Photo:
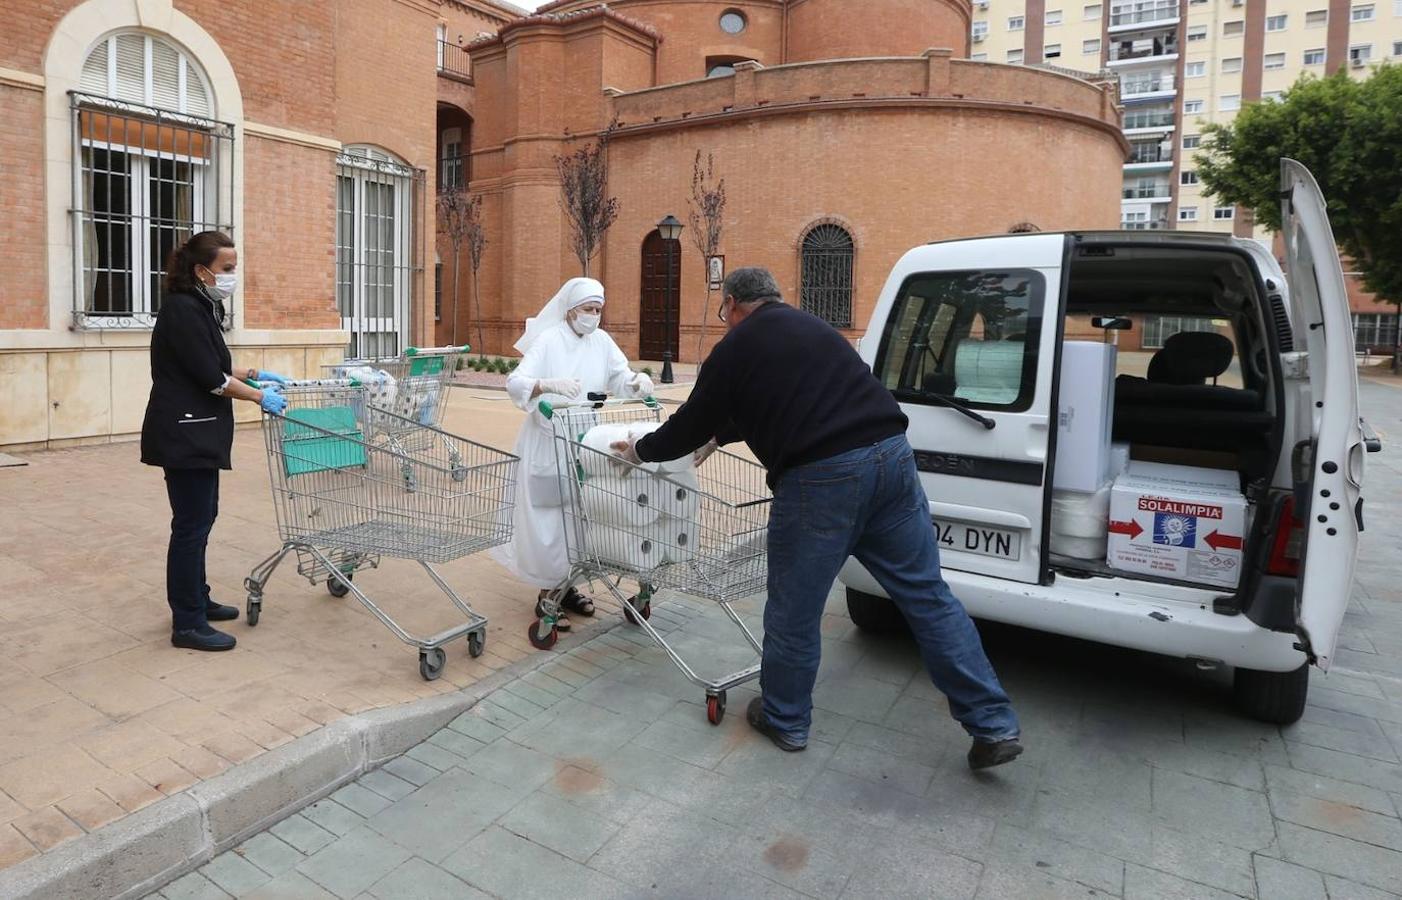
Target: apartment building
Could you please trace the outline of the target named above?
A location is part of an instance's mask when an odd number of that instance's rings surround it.
[[[1111,72],[1119,79],[1125,134],[1131,148],[1123,168],[1121,227],[1128,229],[1178,228],[1227,232],[1266,240],[1271,236],[1254,225],[1250,211],[1216,203],[1202,191],[1192,160],[1206,124],[1230,122],[1242,105],[1277,98],[1305,72],[1323,75],[1343,70],[1361,79],[1384,61],[1402,62],[1402,0],[1077,0],[975,0],[970,57],[995,62],[1059,67],[1086,72]],[[1351,284],[1359,349],[1391,347],[1399,328],[1396,307],[1382,303]]]

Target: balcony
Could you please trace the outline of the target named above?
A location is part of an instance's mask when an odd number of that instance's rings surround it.
[[[1108,63],[1111,67],[1131,65],[1149,62],[1164,62],[1176,60],[1178,55],[1178,47],[1176,39],[1171,37],[1165,38],[1160,37],[1118,42],[1113,45]]]
[[[1126,133],[1171,130],[1175,125],[1174,113],[1170,110],[1153,110],[1127,113],[1124,117],[1122,128]]]
[[[439,38],[437,42],[437,70],[439,75],[468,83],[472,83],[472,73],[469,53],[465,48],[459,45]]]
[[[1124,165],[1126,170],[1135,171],[1148,171],[1171,168],[1174,160],[1174,154],[1171,148],[1156,145],[1144,146],[1134,146]]]
[[[1180,15],[1179,5],[1175,2],[1154,2],[1116,8],[1112,8],[1109,25],[1109,33],[1123,32],[1176,25],[1179,21]]]
[[[1139,185],[1135,187],[1126,187],[1122,189],[1122,202],[1144,204],[1142,203],[1157,204],[1171,202],[1171,188],[1168,182],[1151,185]]]
[[[1129,102],[1171,98],[1176,92],[1175,78],[1171,75],[1163,75],[1149,78],[1122,78],[1120,96],[1122,101]]]
[[[1140,221],[1122,220],[1121,225],[1121,230],[1168,230],[1170,226],[1166,219],[1155,219],[1157,220]]]

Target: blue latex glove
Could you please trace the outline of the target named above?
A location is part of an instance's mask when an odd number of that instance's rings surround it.
[[[280,385],[288,383],[289,379],[279,374],[267,371],[260,370],[254,380],[274,383]]]
[[[275,385],[270,385],[262,389],[262,397],[260,401],[260,406],[263,411],[270,414],[281,415],[286,409],[288,404],[286,399],[278,390]]]

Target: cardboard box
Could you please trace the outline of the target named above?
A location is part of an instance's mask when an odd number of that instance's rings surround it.
[[[1113,569],[1232,589],[1239,581],[1247,522],[1247,501],[1238,488],[1239,476],[1234,472],[1135,461],[1115,482],[1111,494],[1107,563]]]
[[[1115,345],[1085,341],[1067,341],[1063,343],[1058,410],[1058,431],[1053,485],[1055,489],[1095,492],[1110,476],[1110,450],[1116,362]]]

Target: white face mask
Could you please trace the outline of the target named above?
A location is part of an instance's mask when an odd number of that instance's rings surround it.
[[[594,314],[580,313],[575,317],[572,327],[580,336],[584,336],[593,333],[599,326],[601,319],[601,314]]]
[[[218,296],[222,299],[226,299],[230,298],[237,288],[238,282],[238,275],[235,273],[215,273],[215,284],[213,289]]]

